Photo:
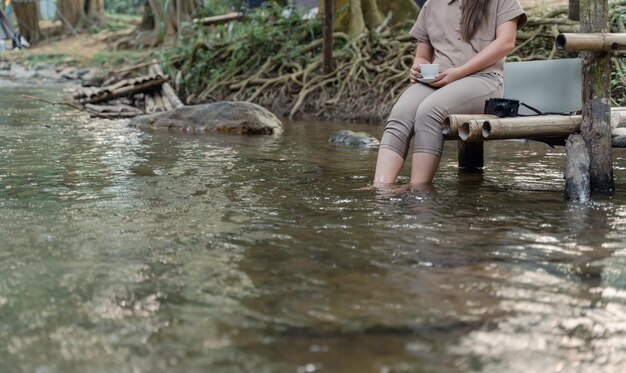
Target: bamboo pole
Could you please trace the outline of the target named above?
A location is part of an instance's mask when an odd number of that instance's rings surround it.
[[[104,94],[99,96],[82,100],[82,103],[95,103],[99,102],[106,101],[136,93],[150,90],[155,89],[161,86],[165,82],[169,81],[169,77],[165,76],[161,76],[156,79],[145,82],[140,84],[127,86]]]
[[[572,51],[626,51],[626,34],[612,33],[561,33],[556,38],[556,46],[559,50]]]
[[[156,101],[152,93],[148,93],[144,95],[145,99],[145,112],[148,113],[153,113],[157,111],[157,106]]]
[[[554,122],[556,126],[563,126],[564,123],[573,123],[576,125],[574,132],[579,131],[582,120],[582,116],[537,116],[504,118],[500,118],[494,115],[480,114],[454,114],[449,116],[444,120],[442,131],[446,140],[450,140],[459,138],[464,141],[479,141],[482,139],[499,139],[498,135],[494,134],[499,132],[502,120],[506,125],[512,127],[506,131],[511,131],[510,136],[505,138],[530,138],[542,136],[543,132],[557,131],[559,133],[564,133],[563,130],[553,129],[551,123]],[[616,107],[611,109],[611,114],[610,127],[614,129],[622,126],[626,126],[626,107]],[[488,128],[485,128],[485,122],[489,122]],[[527,128],[537,128],[536,132]],[[493,134],[491,128],[497,127]],[[514,124],[508,125],[509,122]],[[571,131],[564,134],[572,133]]]
[[[578,131],[582,122],[582,116],[538,116],[534,117],[524,117],[502,118],[492,119],[486,120],[479,124],[481,137],[487,140],[499,139],[532,138],[566,136]],[[461,135],[461,128],[458,133]]]
[[[192,20],[192,22],[206,26],[222,24],[242,19],[245,16],[241,13],[233,12],[224,15],[208,17],[198,19],[198,18]]]
[[[469,120],[474,120],[487,119],[498,118],[494,115],[482,114],[454,114],[445,118],[443,123],[442,130],[443,134],[447,137],[453,138],[457,138],[458,134],[458,127],[465,122]]]
[[[482,124],[482,120],[477,120],[468,120],[462,123],[458,128],[458,135],[461,140],[469,142],[473,142],[482,141],[483,139],[481,128]]]
[[[165,97],[163,98],[167,101],[169,101],[169,103],[172,108],[176,108],[185,106],[177,95],[172,87],[169,82],[165,82],[162,86],[162,90]],[[162,70],[159,64],[151,65],[150,71],[155,74],[163,76],[165,75]],[[166,103],[166,108],[167,110],[168,105]]]

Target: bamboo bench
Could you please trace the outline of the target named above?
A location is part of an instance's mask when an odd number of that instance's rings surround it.
[[[505,88],[504,97],[518,100],[545,112],[572,113],[575,115],[555,115],[503,118],[485,114],[466,114],[450,115],[443,123],[444,139],[459,141],[459,167],[464,168],[480,168],[484,167],[483,154],[483,142],[492,140],[515,139],[537,140],[552,145],[563,145],[570,134],[579,132],[582,121],[582,99],[581,58],[542,61],[512,62],[505,64],[504,75]],[[615,136],[626,134],[623,130],[616,128],[626,125],[626,108],[612,108],[611,125]],[[520,114],[534,114],[526,108],[520,108]],[[613,146],[623,147],[626,141],[616,141]]]

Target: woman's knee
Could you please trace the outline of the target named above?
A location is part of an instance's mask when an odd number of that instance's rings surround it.
[[[440,125],[446,117],[448,115],[448,111],[446,107],[435,101],[426,100],[421,104],[416,112],[414,121],[416,124],[421,124],[430,123]]]

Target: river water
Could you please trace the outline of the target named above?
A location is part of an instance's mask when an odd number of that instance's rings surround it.
[[[332,147],[326,139],[342,127],[381,134],[381,126],[287,122],[285,132],[275,138],[140,132],[121,123],[90,119],[73,111],[21,98],[22,93],[58,100],[66,97],[57,86],[23,85],[0,89],[0,372],[398,372],[624,372],[626,356],[626,152],[615,150],[616,194],[584,206],[563,201],[563,150],[536,143],[496,142],[486,145],[487,167],[483,175],[457,173],[455,144],[449,142],[433,190],[362,191],[371,181],[377,151]]]

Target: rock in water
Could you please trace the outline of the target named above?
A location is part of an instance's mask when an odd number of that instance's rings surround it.
[[[181,107],[170,111],[150,114],[136,117],[131,119],[128,125],[141,129],[170,129],[186,131],[190,133],[203,132],[211,132],[254,135],[268,135],[280,133],[283,129],[282,123],[273,113],[258,105],[247,102],[219,102],[215,103]]]
[[[341,130],[333,134],[329,139],[329,143],[337,145],[342,145],[354,147],[374,147],[380,144],[379,140],[369,134],[365,132],[355,132],[348,130]]]

